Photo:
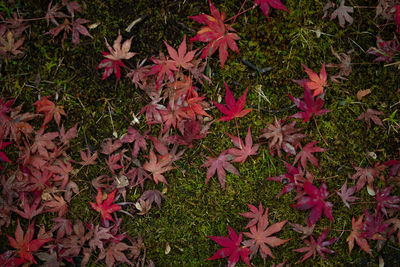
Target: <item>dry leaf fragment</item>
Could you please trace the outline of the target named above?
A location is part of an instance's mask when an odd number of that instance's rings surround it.
[[[357,93],[357,98],[359,101],[365,96],[371,93],[371,90],[370,89],[366,89],[364,90],[359,90]]]

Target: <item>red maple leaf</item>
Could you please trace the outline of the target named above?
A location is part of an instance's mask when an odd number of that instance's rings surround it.
[[[216,173],[217,171],[218,179],[223,189],[225,190],[226,174],[225,170],[239,176],[240,175],[236,168],[228,161],[232,160],[232,156],[226,153],[228,152],[224,151],[216,158],[208,157],[207,158],[206,162],[200,167],[206,167],[208,168],[207,172],[207,176],[206,183],[207,184],[210,178],[215,175],[215,171]]]
[[[102,224],[107,227],[108,223],[108,220],[115,222],[115,221],[110,214],[123,208],[121,206],[116,204],[111,204],[114,202],[115,196],[117,189],[116,189],[111,193],[109,194],[105,200],[103,200],[103,195],[101,191],[101,188],[98,188],[98,193],[96,199],[96,203],[89,202],[92,208],[99,212],[100,212]]]
[[[9,241],[9,245],[16,249],[19,253],[21,260],[25,260],[29,262],[37,264],[33,257],[32,253],[37,251],[46,243],[52,240],[52,238],[36,239],[32,240],[34,235],[34,223],[29,224],[28,228],[25,234],[22,229],[18,219],[18,224],[15,233],[15,239],[7,235]]]
[[[326,186],[325,182],[321,185],[320,189],[310,183],[307,180],[304,184],[304,190],[307,195],[300,197],[295,205],[291,205],[301,210],[312,209],[311,213],[309,214],[308,223],[309,226],[314,225],[320,218],[323,210],[324,215],[332,221],[334,221],[332,214],[332,210],[333,204],[324,200],[324,199],[328,197],[329,193]]]
[[[315,258],[317,252],[325,261],[326,258],[324,254],[325,253],[333,254],[335,252],[334,251],[327,248],[326,247],[332,244],[338,240],[338,238],[333,238],[326,241],[325,240],[327,236],[327,231],[328,233],[329,229],[327,229],[315,240],[312,235],[311,237],[310,235],[310,241],[306,240],[304,240],[304,242],[307,246],[298,249],[294,249],[293,251],[300,252],[307,252],[303,257],[301,261],[302,262],[312,256]]]
[[[270,7],[281,10],[283,10],[290,13],[290,11],[282,4],[280,0],[255,0],[254,5],[255,6],[260,5],[260,7],[265,16],[267,17],[268,21],[270,20],[269,17],[269,13]]]
[[[91,165],[95,165],[96,164],[96,160],[98,156],[98,152],[97,151],[92,154],[91,153],[88,147],[86,154],[85,155],[84,151],[80,151],[80,155],[82,160],[81,162],[77,162],[83,166]]]
[[[105,68],[102,76],[102,80],[106,79],[107,78],[113,74],[111,73],[115,73],[116,79],[117,77],[118,82],[120,81],[121,73],[120,67],[126,67],[124,63],[120,60],[112,60],[108,58],[106,58],[102,60],[96,68],[96,70],[100,69],[101,68]],[[110,56],[111,54],[107,52],[101,52],[104,57]]]
[[[150,70],[147,74],[148,75],[152,75],[157,74],[156,89],[157,90],[161,85],[164,81],[166,75],[170,82],[174,82],[174,78],[173,71],[178,71],[178,70],[175,66],[175,62],[172,60],[164,58],[166,57],[160,51],[160,55],[159,58],[151,58],[151,59],[155,64]]]
[[[356,222],[354,216],[352,219],[352,231],[346,240],[348,242],[349,248],[349,254],[351,254],[351,252],[354,246],[354,242],[355,240],[360,247],[360,248],[369,254],[372,255],[371,250],[367,241],[364,237],[363,235],[363,231],[365,223],[363,221],[364,213],[363,216],[362,214]]]
[[[311,94],[310,88],[309,90],[308,86],[304,87],[304,98],[303,96],[304,101],[300,100],[300,98],[295,98],[289,94],[290,99],[293,101],[297,108],[298,108],[304,112],[299,112],[289,117],[292,118],[296,118],[303,119],[303,123],[307,122],[313,115],[316,116],[320,116],[330,111],[327,109],[321,109],[324,104],[324,100],[321,99],[323,98],[318,97],[314,98]]]
[[[228,121],[234,119],[232,118],[237,118],[242,117],[249,113],[249,112],[253,110],[254,109],[244,109],[247,95],[248,87],[245,92],[242,96],[239,97],[237,103],[232,93],[225,82],[226,91],[225,100],[226,106],[223,105],[212,101],[218,109],[220,111],[226,116],[221,117],[218,121]]]
[[[245,145],[240,137],[233,136],[228,133],[226,133],[231,139],[233,143],[237,148],[231,148],[227,150],[227,153],[230,154],[235,157],[233,161],[234,162],[240,162],[243,164],[247,157],[252,155],[256,155],[260,144],[257,144],[253,146],[253,142],[252,140],[250,127],[249,126],[245,141],[246,143]]]
[[[196,41],[205,42],[205,43],[209,42],[202,52],[201,57],[203,59],[208,57],[212,55],[215,51],[219,50],[219,57],[222,69],[226,60],[228,56],[228,47],[233,51],[239,53],[239,50],[235,41],[241,38],[235,33],[229,31],[236,31],[229,25],[224,23],[225,17],[226,17],[224,12],[220,12],[209,0],[211,15],[212,16],[204,14],[193,16],[188,17],[192,19],[199,23],[207,25],[203,27],[198,31],[196,36],[190,39],[190,42]]]
[[[250,226],[250,232],[245,232],[244,235],[251,239],[243,242],[245,246],[249,247],[252,253],[251,256],[254,256],[258,251],[264,260],[267,256],[274,257],[269,246],[273,247],[281,245],[285,243],[291,239],[283,240],[271,235],[277,232],[281,231],[284,225],[286,224],[287,220],[274,224],[268,227],[269,223],[268,218],[268,208],[267,208],[264,215],[259,219],[257,225]]]
[[[177,51],[173,48],[165,41],[164,42],[167,47],[168,52],[170,57],[174,60],[176,68],[177,67],[181,67],[185,69],[189,69],[194,66],[193,65],[193,64],[189,62],[193,59],[196,52],[196,50],[191,51],[187,52],[186,40],[186,36],[185,34],[184,38]]]
[[[400,4],[398,4],[393,7],[395,10],[394,18],[395,22],[395,23],[397,26],[397,32],[400,33]]]
[[[212,260],[217,259],[224,258],[229,256],[228,263],[228,267],[234,267],[240,258],[249,266],[250,266],[249,258],[248,254],[251,252],[249,248],[241,246],[243,235],[241,232],[238,237],[237,233],[228,225],[228,230],[229,238],[224,236],[206,236],[211,239],[223,247],[223,248],[218,250],[212,257],[205,259],[208,260]]]
[[[327,150],[326,149],[313,146],[319,141],[314,141],[307,144],[302,149],[296,156],[295,158],[294,165],[300,158],[300,161],[301,165],[304,170],[307,168],[307,158],[314,166],[319,167],[318,163],[318,159],[311,153],[319,152],[323,152]]]
[[[12,143],[13,142],[4,142],[1,140],[0,139],[0,161],[5,162],[10,162],[10,160],[3,151],[1,151],[3,149]],[[0,165],[0,170],[3,169]]]
[[[63,106],[57,106],[51,101],[46,97],[44,97],[40,100],[36,101],[33,105],[36,105],[36,113],[40,113],[41,112],[45,113],[45,117],[44,120],[43,125],[45,125],[51,121],[54,116],[55,121],[59,127],[61,116],[62,115],[66,116],[66,114],[63,109]]]

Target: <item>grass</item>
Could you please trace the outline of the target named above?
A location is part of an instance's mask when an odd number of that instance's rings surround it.
[[[362,63],[354,66],[349,79],[338,84],[329,83],[325,105],[331,112],[316,119],[321,133],[329,145],[325,145],[312,120],[304,124],[298,123],[308,135],[306,141],[319,140],[318,145],[329,149],[318,156],[321,168],[312,168],[316,178],[336,176],[326,180],[330,193],[339,189],[349,175],[355,172],[353,166],[366,166],[396,158],[399,141],[398,133],[387,128],[399,119],[398,110],[400,77],[398,69],[380,64],[366,64],[374,60],[364,52],[375,43],[375,36],[380,30],[377,26],[374,9],[355,9],[353,25],[341,29],[336,21],[321,20],[323,1],[308,1],[286,0],[285,4],[292,13],[272,10],[270,23],[258,8],[239,17],[234,26],[241,38],[239,42],[240,55],[230,56],[224,69],[220,69],[217,57],[213,56],[210,62],[213,84],[200,89],[208,98],[214,100],[224,95],[224,80],[237,97],[249,86],[248,105],[258,106],[264,110],[278,110],[292,105],[287,93],[299,97],[302,89],[291,80],[305,78],[300,64],[305,64],[316,72],[324,62],[338,63],[330,51],[332,45],[336,51],[343,52],[354,49],[353,62]],[[2,64],[1,71],[1,96],[16,99],[18,104],[24,103],[24,109],[31,111],[38,96],[58,96],[58,104],[63,105],[68,116],[64,121],[66,129],[79,122],[80,132],[73,145],[72,158],[79,159],[79,151],[90,145],[98,150],[102,139],[112,137],[114,130],[119,136],[125,132],[133,118],[131,114],[138,114],[144,102],[143,94],[126,79],[117,84],[113,77],[101,82],[101,76],[95,69],[102,57],[100,52],[105,50],[104,37],[110,42],[132,21],[145,14],[147,18],[132,29],[134,37],[131,50],[140,53],[127,63],[134,67],[137,60],[166,51],[163,40],[177,46],[185,34],[192,38],[200,26],[187,16],[210,12],[206,1],[114,1],[91,0],[86,2],[86,9],[82,16],[101,25],[90,31],[94,38],[82,37],[80,44],[74,47],[69,36],[62,49],[59,37],[52,41],[50,36],[43,34],[49,30],[45,21],[32,22],[25,45],[26,56]],[[177,168],[166,175],[169,184],[161,210],[153,208],[149,215],[132,218],[123,215],[122,229],[133,236],[142,233],[147,250],[147,258],[152,259],[157,266],[216,266],[226,261],[204,261],[220,247],[205,236],[227,234],[227,224],[237,231],[242,231],[247,222],[239,213],[247,211],[247,203],[269,207],[271,224],[287,219],[291,222],[303,224],[308,213],[291,208],[293,194],[287,194],[279,198],[274,197],[282,190],[282,185],[264,179],[284,173],[284,165],[276,158],[271,157],[265,145],[261,147],[257,156],[237,166],[241,177],[227,174],[227,188],[223,192],[215,177],[205,184],[206,169],[200,167],[212,150],[217,154],[232,146],[226,132],[234,133],[235,125],[231,122],[214,122],[208,136],[186,152],[181,160],[175,164]],[[346,239],[348,233],[330,231],[327,238],[340,237],[330,248],[336,251],[334,256],[328,255],[326,262],[318,257],[306,261],[305,266],[373,266],[377,265],[379,256],[383,256],[388,266],[398,264],[398,244],[390,242],[378,253],[374,246],[373,258],[356,247],[349,257]],[[97,214],[89,208],[88,201],[93,201],[96,193],[89,182],[105,172],[104,164],[92,167],[77,178],[81,193],[71,202],[70,218],[95,218]],[[351,218],[363,214],[363,205],[354,205],[350,211],[342,203],[338,196],[334,195],[329,199],[334,205],[334,223],[325,218],[318,222],[314,237],[327,228],[351,230]],[[287,260],[293,264],[303,256],[291,250],[303,246],[299,234],[292,232],[287,224],[277,236],[284,239],[293,238],[288,243],[272,249],[276,259],[267,259],[267,266]],[[252,127],[253,138],[274,119],[274,115],[280,118],[293,114],[295,109],[275,114],[256,109],[238,121],[240,134],[244,137],[248,126]],[[354,121],[367,107],[383,111],[388,119],[385,123],[386,129],[373,125],[368,132],[364,121]],[[17,3],[25,18],[42,17],[47,9],[48,1],[24,1]],[[213,1],[217,8],[226,10],[228,17],[233,16],[240,6],[242,1]],[[241,57],[262,68],[272,66],[273,71],[253,76],[252,71],[241,62]],[[356,92],[369,88],[373,91],[359,102],[356,98]],[[46,229],[52,225],[49,215],[44,215],[36,222],[46,224]],[[139,191],[127,193],[128,200],[135,201],[140,195]],[[163,185],[148,184],[145,189],[165,189]],[[260,97],[255,89],[260,85],[268,101]],[[146,129],[145,119],[140,116],[139,131]],[[252,261],[256,266],[263,266],[263,259],[257,258]],[[359,6],[375,4],[371,1],[356,1]],[[0,240],[2,251],[7,243],[3,234]],[[372,199],[362,191],[362,200],[367,201]],[[367,155],[373,151],[377,156],[376,160]],[[164,254],[168,243],[171,247],[170,253]],[[35,85],[36,76],[40,74],[40,83]],[[215,110],[211,114],[217,118],[221,115]],[[330,76],[336,72],[329,69]],[[397,187],[393,194],[400,193]],[[13,233],[13,228],[5,231]]]

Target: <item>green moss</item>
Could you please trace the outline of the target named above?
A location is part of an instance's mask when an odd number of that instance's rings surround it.
[[[239,42],[240,54],[231,53],[222,71],[216,54],[209,60],[213,83],[199,90],[210,99],[216,100],[225,93],[224,80],[237,98],[248,87],[248,104],[260,107],[238,121],[240,134],[243,138],[249,125],[252,129],[253,139],[257,139],[261,130],[274,120],[274,115],[280,118],[293,114],[295,109],[276,114],[263,112],[263,110],[279,110],[292,104],[287,94],[302,95],[302,89],[291,80],[305,78],[301,63],[318,72],[323,62],[337,62],[329,47],[343,53],[354,48],[353,59],[353,71],[348,80],[337,84],[329,82],[324,106],[332,111],[316,120],[321,134],[329,145],[326,145],[317,130],[313,119],[304,124],[298,123],[308,135],[306,141],[319,140],[318,145],[329,150],[319,155],[320,169],[312,168],[316,178],[333,177],[325,180],[331,193],[339,189],[349,175],[354,173],[354,166],[367,166],[395,158],[399,140],[397,133],[373,125],[368,132],[364,121],[355,121],[359,114],[369,108],[383,111],[387,116],[397,109],[399,76],[398,70],[378,64],[369,64],[373,58],[365,55],[365,50],[375,45],[375,37],[364,32],[379,32],[374,23],[375,9],[355,9],[353,26],[340,28],[336,21],[321,20],[324,1],[286,0],[285,5],[291,10],[291,14],[273,9],[269,23],[258,7],[239,17],[233,26],[241,37]],[[100,52],[105,50],[104,37],[111,43],[120,29],[125,38],[134,35],[131,50],[140,53],[127,63],[131,67],[136,65],[136,61],[166,51],[163,40],[173,45],[179,44],[185,34],[189,37],[195,36],[189,29],[199,30],[200,25],[186,17],[209,12],[206,1],[107,1],[93,0],[87,2],[83,17],[102,24],[90,31],[94,38],[82,37],[80,44],[74,48],[69,35],[62,50],[59,36],[51,42],[51,36],[42,34],[49,30],[44,20],[31,23],[30,35],[25,42],[26,55],[23,59],[11,61],[2,65],[1,90],[3,97],[17,97],[17,104],[25,103],[24,110],[34,111],[32,105],[39,95],[58,96],[58,104],[63,105],[68,115],[64,121],[66,129],[79,122],[80,132],[72,147],[72,158],[79,159],[79,151],[89,145],[99,149],[101,141],[116,132],[120,135],[125,132],[132,118],[131,113],[138,114],[146,99],[126,78],[117,84],[114,77],[101,81],[101,76],[95,69],[102,57]],[[147,249],[147,258],[153,259],[157,266],[206,266],[217,265],[225,261],[204,261],[220,247],[209,239],[206,235],[227,235],[226,224],[242,232],[247,220],[238,214],[247,211],[246,203],[256,205],[260,202],[269,209],[271,223],[287,219],[291,222],[303,224],[308,213],[290,208],[294,194],[287,194],[279,198],[274,197],[282,190],[282,184],[264,179],[284,173],[284,167],[280,160],[270,156],[266,146],[261,146],[258,156],[236,165],[241,176],[227,174],[227,188],[223,192],[215,176],[205,185],[206,169],[200,167],[207,156],[215,156],[233,145],[225,132],[235,133],[235,122],[214,122],[208,137],[196,143],[195,148],[187,150],[175,169],[166,175],[169,185],[161,210],[152,209],[149,215],[132,218],[123,215],[122,230],[134,236],[140,232],[144,238]],[[96,197],[90,180],[106,173],[103,160],[100,165],[83,170],[75,178],[82,192],[71,202],[69,213],[70,218],[98,221],[97,215],[87,204]],[[323,261],[319,257],[305,261],[306,266],[361,265],[364,259],[373,265],[374,261],[356,246],[350,257],[345,239],[349,233],[331,231],[328,238],[341,236],[331,248],[337,252]],[[334,223],[325,218],[318,222],[315,236],[326,228],[351,230],[351,218],[363,214],[362,205],[354,205],[349,211],[334,193],[329,199],[334,205]],[[302,246],[301,238],[286,225],[277,236],[292,240],[283,245],[272,249],[275,259],[266,264],[282,262],[285,258],[293,264],[303,256],[291,250]],[[27,17],[41,17],[46,12],[48,1],[24,1],[19,7]],[[228,17],[235,15],[242,1],[215,1],[216,8],[226,8]],[[262,68],[272,66],[273,71],[252,76],[253,71],[240,62],[241,57]],[[129,23],[146,14],[147,18],[127,34],[123,31]],[[52,225],[50,213],[37,219],[49,229]],[[359,102],[355,93],[368,88],[373,91]],[[395,255],[397,250],[385,245],[381,255]],[[141,195],[137,192],[128,192],[127,198],[133,202]],[[146,189],[162,189],[162,185],[146,184]],[[139,129],[146,130],[145,119],[141,116]],[[259,257],[251,261],[259,267],[264,263]],[[374,151],[378,156],[376,161],[366,155]],[[260,96],[255,89],[260,86],[266,98]],[[171,247],[171,253],[165,255],[167,241]],[[370,5],[370,1],[357,1],[358,5]],[[367,201],[372,199],[363,191],[362,199]],[[9,233],[15,229],[16,222],[14,217]],[[221,115],[216,109],[211,114],[217,118]],[[36,87],[35,80],[39,73],[41,80]],[[328,69],[329,76],[337,72],[332,69]],[[6,237],[1,236],[2,244],[6,244]],[[375,250],[374,258],[379,254]],[[203,46],[196,43],[194,47]]]

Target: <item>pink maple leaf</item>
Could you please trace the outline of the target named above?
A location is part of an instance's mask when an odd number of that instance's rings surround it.
[[[240,162],[243,164],[247,157],[252,155],[256,155],[260,144],[257,144],[253,146],[253,142],[252,140],[250,127],[249,126],[245,141],[245,145],[240,137],[233,136],[228,133],[226,133],[231,139],[233,143],[237,148],[231,148],[227,150],[227,153],[235,157],[233,161],[234,162]]]
[[[114,202],[115,196],[117,189],[110,193],[104,201],[103,196],[101,189],[102,188],[98,188],[98,192],[96,198],[96,203],[89,202],[92,208],[101,213],[101,219],[103,226],[107,227],[109,223],[108,221],[110,220],[114,222],[116,221],[112,218],[111,213],[122,209],[122,207],[121,206],[116,204],[111,204]]]
[[[189,62],[193,59],[196,52],[196,50],[191,51],[187,52],[186,40],[186,36],[185,34],[184,38],[177,51],[173,48],[165,41],[164,42],[167,47],[168,52],[170,57],[174,60],[176,68],[177,67],[181,67],[185,69],[189,69],[195,65]]]
[[[206,167],[208,168],[207,173],[207,177],[206,184],[207,184],[210,178],[215,175],[215,171],[216,173],[217,171],[218,179],[223,189],[225,190],[226,174],[225,170],[239,176],[240,175],[236,168],[228,161],[232,160],[232,156],[226,153],[228,152],[224,151],[216,158],[208,157],[207,158],[206,162],[200,167]]]

